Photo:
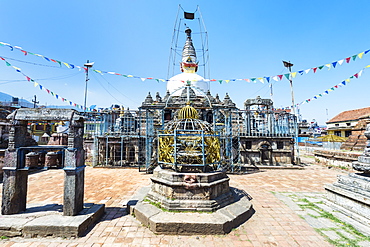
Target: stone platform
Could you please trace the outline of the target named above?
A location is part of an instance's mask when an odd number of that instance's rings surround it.
[[[336,182],[332,184],[326,184],[325,189],[327,192],[327,200],[329,201],[329,205],[368,227],[370,226],[370,174],[358,173],[351,173],[347,175],[339,175]]]
[[[206,173],[180,173],[158,167],[153,171],[153,175],[151,178],[152,184],[151,189],[148,193],[146,198],[152,201],[160,203],[162,208],[174,211],[214,211],[218,209],[234,202],[234,199],[229,187],[229,177],[227,176],[225,171],[218,171]]]
[[[145,198],[151,188],[147,187],[143,187],[129,202],[127,205],[128,212],[133,215],[145,226],[149,227],[150,230],[157,234],[186,235],[199,234],[203,235],[214,234],[222,234],[229,233],[232,229],[237,227],[251,217],[255,212],[250,201],[251,197],[243,191],[235,188],[230,188],[234,202],[213,212],[175,212],[165,211],[150,203]]]
[[[75,216],[63,216],[62,205],[58,204],[38,205],[34,204],[28,206],[27,210],[20,214],[6,215],[0,215],[0,236],[15,237],[15,236],[30,237],[45,237],[49,236],[56,237],[77,237],[81,236],[96,223],[101,219],[105,212],[105,204],[84,203],[84,209]]]

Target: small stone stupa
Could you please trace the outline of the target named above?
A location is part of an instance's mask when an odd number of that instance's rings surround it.
[[[176,118],[166,124],[162,133],[158,134],[158,166],[153,172],[151,188],[138,199],[138,203],[130,210],[144,225],[148,225],[151,230],[157,233],[174,234],[224,234],[248,219],[252,215],[253,210],[249,197],[246,193],[234,188],[229,187],[229,178],[224,171],[218,169],[218,164],[222,162],[220,152],[220,141],[217,134],[212,129],[212,125],[205,121],[199,120],[197,110],[189,105],[179,110]]]

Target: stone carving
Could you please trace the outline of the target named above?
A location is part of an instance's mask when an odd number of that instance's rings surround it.
[[[359,160],[352,163],[352,168],[360,173],[351,173],[345,176],[339,175],[336,183],[324,185],[327,192],[327,198],[332,207],[340,211],[363,224],[368,225],[370,224],[370,140],[370,124],[368,124],[366,128],[365,135],[368,138],[366,147],[362,156],[357,159]]]
[[[65,151],[65,164],[64,168],[65,176],[63,215],[68,216],[77,215],[83,208],[84,182],[84,151],[83,147],[84,119],[74,110],[62,109],[20,108],[7,117],[12,120],[9,135],[9,146],[5,153],[4,165],[4,176],[1,211],[3,215],[16,214],[26,210],[27,187],[28,175],[27,167],[25,167],[25,155],[21,148],[29,147],[29,149],[38,148],[36,142],[32,139],[27,131],[27,127],[28,121],[70,121],[70,131],[68,139],[68,147]]]

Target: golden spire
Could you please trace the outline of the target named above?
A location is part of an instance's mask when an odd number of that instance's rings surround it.
[[[177,117],[179,119],[198,119],[199,117],[197,110],[193,107],[189,105],[191,104],[188,102],[186,106],[179,110]]]

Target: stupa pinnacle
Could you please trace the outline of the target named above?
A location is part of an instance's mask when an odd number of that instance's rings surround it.
[[[168,80],[167,85],[167,89],[172,96],[180,96],[183,88],[189,84],[193,89],[196,94],[197,95],[201,96],[205,95],[208,90],[209,92],[209,83],[201,76],[196,73],[198,69],[198,63],[195,49],[193,43],[191,35],[192,32],[190,28],[186,28],[185,32],[187,36],[183,49],[182,54],[182,58],[180,64],[180,69],[182,73],[174,76]]]

